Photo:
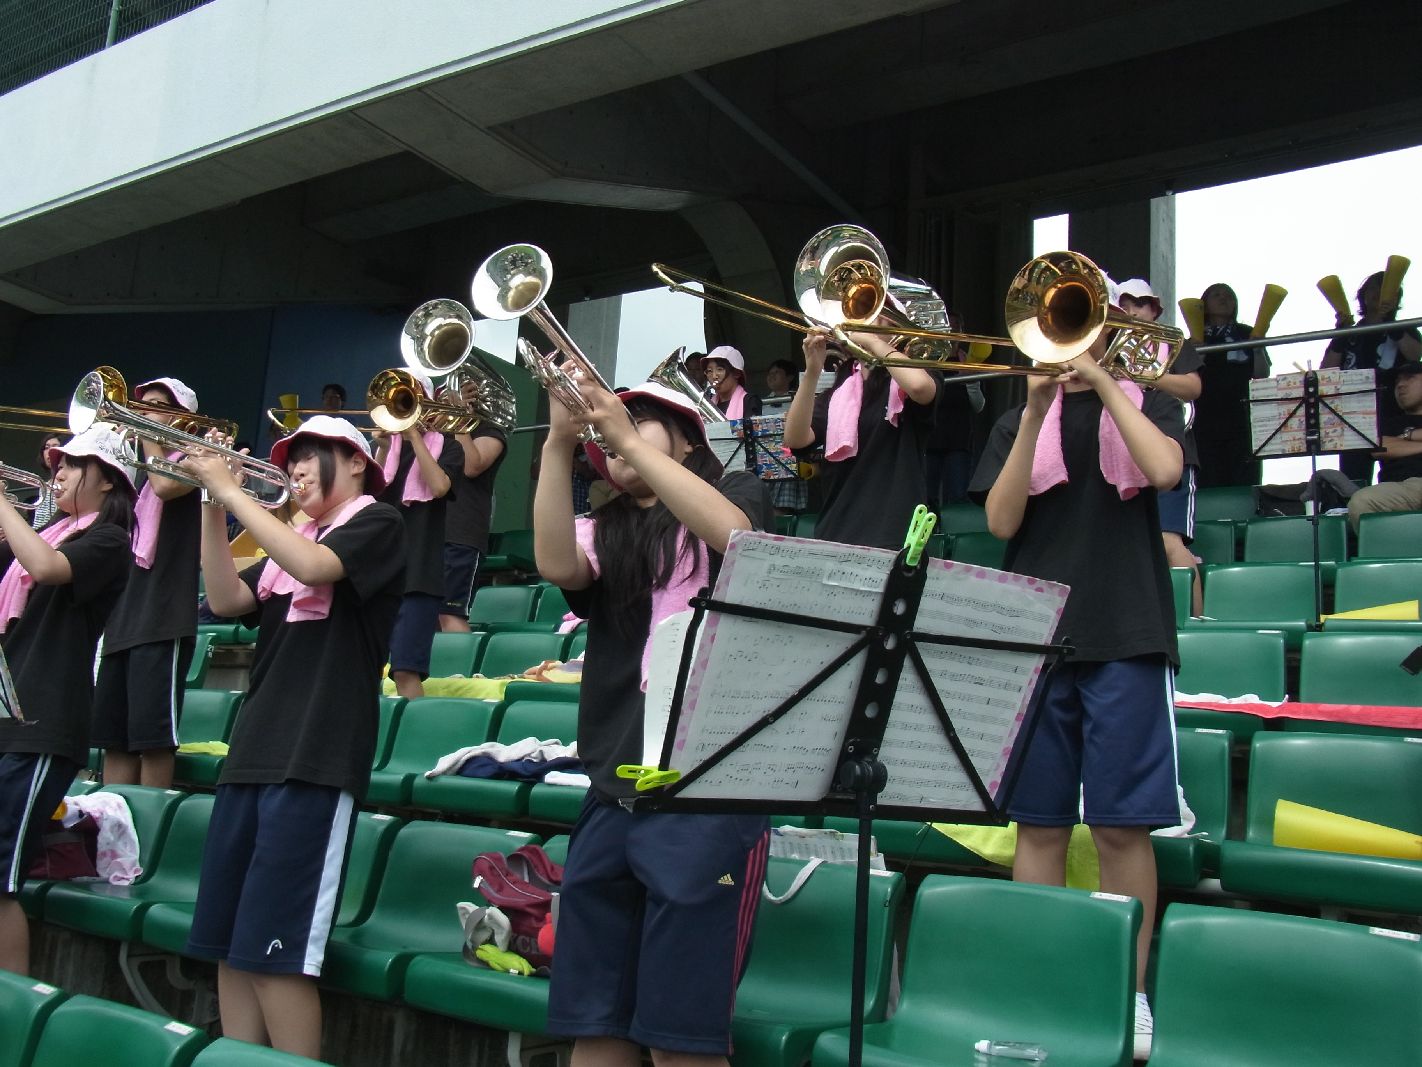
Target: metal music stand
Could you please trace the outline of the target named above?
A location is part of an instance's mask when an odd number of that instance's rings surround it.
[[[848,815],[859,819],[851,999],[850,1066],[862,1064],[872,824],[876,815],[1006,824],[1006,808],[1035,726],[1040,685],[1033,698],[997,797],[982,780],[930,675],[920,645],[947,645],[1048,657],[1050,667],[1072,652],[1068,644],[1035,644],[975,637],[931,634],[914,628],[927,577],[926,559],[910,567],[907,548],[898,554],[885,579],[876,618],[867,625],[792,613],[751,604],[725,602],[704,594],[691,600],[694,613],[682,651],[660,766],[669,768],[692,669],[694,638],[708,615],[728,615],[855,636],[850,645],[828,660],[811,678],[678,779],[635,800],[635,809],[666,812],[793,813]],[[784,802],[752,795],[744,799],[684,797],[688,788],[791,711],[860,653],[865,654],[850,706],[844,709],[849,728],[835,758],[838,772],[829,792],[814,802]],[[880,805],[877,799],[888,783],[891,770],[878,760],[880,748],[905,666],[914,672],[963,771],[967,774],[981,807],[960,809]]]
[[[1359,447],[1379,448],[1377,425],[1376,385],[1360,388],[1362,374],[1375,379],[1373,371],[1307,371],[1250,382],[1251,428],[1257,444],[1252,451],[1255,458],[1308,455],[1310,459],[1310,489],[1314,500],[1308,517],[1311,525],[1315,610],[1307,629],[1318,629],[1323,607],[1323,590],[1318,499],[1318,456]],[[1341,412],[1348,397],[1373,396],[1371,412]],[[1277,411],[1258,420],[1254,417],[1271,404]],[[1330,388],[1325,391],[1319,374],[1328,375]],[[1293,387],[1296,378],[1298,393],[1286,396],[1284,391]]]

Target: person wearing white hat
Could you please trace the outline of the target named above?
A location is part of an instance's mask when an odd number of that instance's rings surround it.
[[[0,713],[0,968],[25,975],[30,967],[28,922],[17,898],[31,860],[39,847],[39,832],[88,758],[93,689],[91,670],[98,638],[128,576],[135,490],[117,433],[102,423],[47,453],[47,462],[55,472],[57,519],[38,531],[0,494],[0,643],[13,685],[16,708],[7,699]]]
[[[308,523],[290,527],[244,493],[220,454],[192,453],[183,463],[207,488],[212,505],[203,508],[202,561],[206,592],[214,612],[261,626],[251,683],[231,738],[207,833],[188,953],[218,961],[219,1007],[225,1036],[320,1059],[321,1010],[317,984],[339,891],[350,832],[367,787],[376,743],[380,684],[391,630],[404,589],[405,529],[397,510],[374,499],[386,483],[364,437],[345,419],[317,414],[275,445],[270,460],[287,472]],[[229,550],[225,528],[229,509],[268,555],[238,574]]]
[[[434,634],[439,630],[439,612],[445,601],[444,551],[448,506],[458,493],[457,481],[463,481],[464,449],[451,435],[424,429],[417,423],[395,435],[376,430],[376,463],[381,463],[387,486],[378,499],[397,508],[405,521],[407,546],[406,590],[390,641],[390,674],[398,695],[409,700],[424,696],[423,679],[428,678]],[[433,382],[423,375],[415,375],[426,397],[434,396]]]
[[[136,784],[165,789],[172,785],[179,722],[196,638],[201,520],[200,496],[192,484],[142,470],[137,475],[136,532],[133,567],[125,590],[109,619],[96,684],[94,723],[90,743],[104,750],[104,784]],[[199,405],[196,393],[178,378],[165,377],[139,383],[132,394],[141,402],[196,414]],[[141,442],[144,460],[180,458],[180,453],[166,453],[160,445],[144,437]],[[173,418],[147,410],[144,414],[163,424]]]
[[[548,1009],[548,1031],[575,1039],[574,1062],[636,1063],[645,1045],[658,1063],[728,1055],[734,994],[762,881],[767,845],[767,821],[761,816],[652,814],[630,811],[620,802],[636,795],[633,781],[616,775],[619,764],[641,764],[646,679],[654,624],[688,607],[688,598],[712,580],[733,531],[766,527],[771,515],[763,483],[742,469],[723,474],[694,407],[684,395],[651,382],[617,396],[583,380],[579,385],[591,408],[590,420],[616,455],[588,445],[589,460],[624,492],[585,518],[574,518],[568,486],[579,426],[557,400],[550,400],[550,430],[544,446],[534,509],[535,553],[540,574],[563,589],[573,612],[588,620],[588,640],[577,730],[579,750],[593,784],[571,841],[560,899],[559,923]]]
[[[762,414],[761,399],[745,390],[745,361],[741,352],[732,346],[723,345],[713,349],[703,361],[707,383],[714,390],[713,402],[729,420],[735,420]]]

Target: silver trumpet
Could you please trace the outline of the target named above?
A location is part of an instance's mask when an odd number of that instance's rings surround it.
[[[37,491],[35,500],[28,502],[21,501],[7,489],[3,495],[17,511],[34,512],[47,502],[53,500],[53,488],[51,483],[34,473],[0,462],[0,480],[10,486]]]
[[[553,344],[555,352],[541,353],[532,345],[520,340],[518,347],[521,362],[548,392],[576,417],[586,416],[591,410],[576,381],[561,368],[561,361],[572,361],[582,376],[610,392],[612,388],[569,335],[544,302],[553,278],[551,259],[542,249],[530,244],[513,244],[500,249],[487,258],[475,273],[471,288],[472,308],[487,319],[504,320],[525,317],[540,329]],[[592,443],[608,453],[605,441],[595,428],[589,426],[578,436],[586,443]]]
[[[239,478],[243,492],[265,508],[278,508],[290,497],[293,487],[285,471],[274,465],[139,414],[134,410],[122,374],[112,367],[102,366],[82,378],[71,399],[68,416],[70,431],[77,436],[96,422],[110,423],[122,434],[127,454],[124,458],[131,466],[203,489],[202,482],[173,460],[146,458],[138,441],[147,440],[156,443],[166,452],[207,452],[221,455]]]

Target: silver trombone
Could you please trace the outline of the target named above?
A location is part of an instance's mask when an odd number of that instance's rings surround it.
[[[612,388],[547,307],[545,297],[552,284],[553,269],[550,257],[539,247],[529,244],[515,244],[499,249],[485,260],[476,272],[471,287],[471,302],[474,310],[487,319],[504,320],[526,317],[544,333],[562,358],[575,364],[582,376],[611,392]],[[521,362],[532,376],[575,417],[585,417],[591,411],[574,378],[566,373],[553,353],[540,353],[535,346],[521,339],[517,346]],[[608,451],[605,440],[595,428],[588,424],[579,434],[579,439]]]
[[[0,478],[7,486],[4,496],[17,511],[34,512],[53,500],[53,488],[51,482],[29,471],[0,462]],[[32,490],[37,494],[35,500],[27,502],[20,500],[8,490],[10,486]]]
[[[285,471],[274,465],[137,413],[133,408],[123,376],[113,367],[101,366],[82,378],[71,399],[68,417],[70,431],[78,435],[97,422],[110,423],[122,434],[126,454],[123,459],[136,468],[202,488],[202,482],[176,462],[163,458],[146,459],[139,444],[143,440],[152,441],[166,452],[208,452],[222,455],[239,479],[243,492],[265,508],[278,508],[290,498],[293,486]]]

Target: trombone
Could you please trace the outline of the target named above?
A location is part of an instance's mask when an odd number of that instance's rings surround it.
[[[395,435],[417,424],[424,430],[448,433],[469,433],[482,421],[480,414],[462,404],[440,399],[448,392],[442,389],[435,399],[428,397],[422,384],[412,371],[401,367],[379,371],[372,379],[367,389],[367,408],[370,419],[381,430]]]
[[[1009,338],[952,331],[937,322],[943,302],[923,282],[891,274],[882,244],[868,231],[858,226],[835,225],[814,234],[797,258],[793,282],[798,312],[655,262],[651,269],[668,287],[803,333],[827,327],[864,362],[876,365],[991,374],[1060,374],[1064,364],[1089,349],[1106,328],[1115,329],[1103,362],[1115,376],[1150,383],[1164,374],[1179,351],[1184,336],[1180,330],[1131,318],[1111,307],[1104,273],[1088,258],[1075,252],[1057,252],[1038,257],[1019,270],[1008,290],[1004,308]],[[951,358],[958,343],[978,343],[1019,349],[1036,364],[977,363]],[[846,338],[849,331],[889,336],[906,352],[877,357]]]
[[[0,482],[6,483],[7,487],[3,494],[6,500],[18,511],[35,512],[53,499],[53,488],[52,483],[29,471],[0,462]],[[35,500],[27,502],[19,500],[14,494],[9,491],[8,486],[34,490],[37,494]]]
[[[80,434],[96,422],[110,423],[121,432],[127,454],[123,458],[130,466],[201,488],[202,482],[176,462],[163,458],[146,459],[138,442],[145,440],[158,444],[166,452],[212,452],[223,456],[240,479],[243,492],[267,509],[279,507],[291,496],[292,484],[284,471],[272,464],[215,443],[186,430],[157,421],[141,412],[169,415],[174,411],[171,406],[131,401],[122,374],[112,367],[102,366],[83,376],[71,399],[68,418],[70,432]],[[235,436],[236,424],[199,417],[183,410],[178,419],[190,428],[218,429],[225,437]]]
[[[51,420],[51,425],[41,421],[29,422],[0,421],[0,429],[6,429],[50,435],[66,435],[68,431],[65,413],[44,409],[5,405],[0,405],[0,415],[28,416],[36,420]]]
[[[553,269],[550,257],[539,247],[529,244],[513,244],[500,249],[487,258],[475,273],[471,288],[471,302],[474,310],[488,319],[503,320],[525,317],[542,331],[563,358],[574,363],[583,376],[610,392],[612,388],[547,307],[545,297],[552,284]],[[590,408],[574,378],[563,371],[553,353],[540,353],[535,346],[520,338],[517,345],[520,361],[534,378],[575,417],[589,414]],[[579,439],[612,455],[600,433],[588,424],[579,433]]]

